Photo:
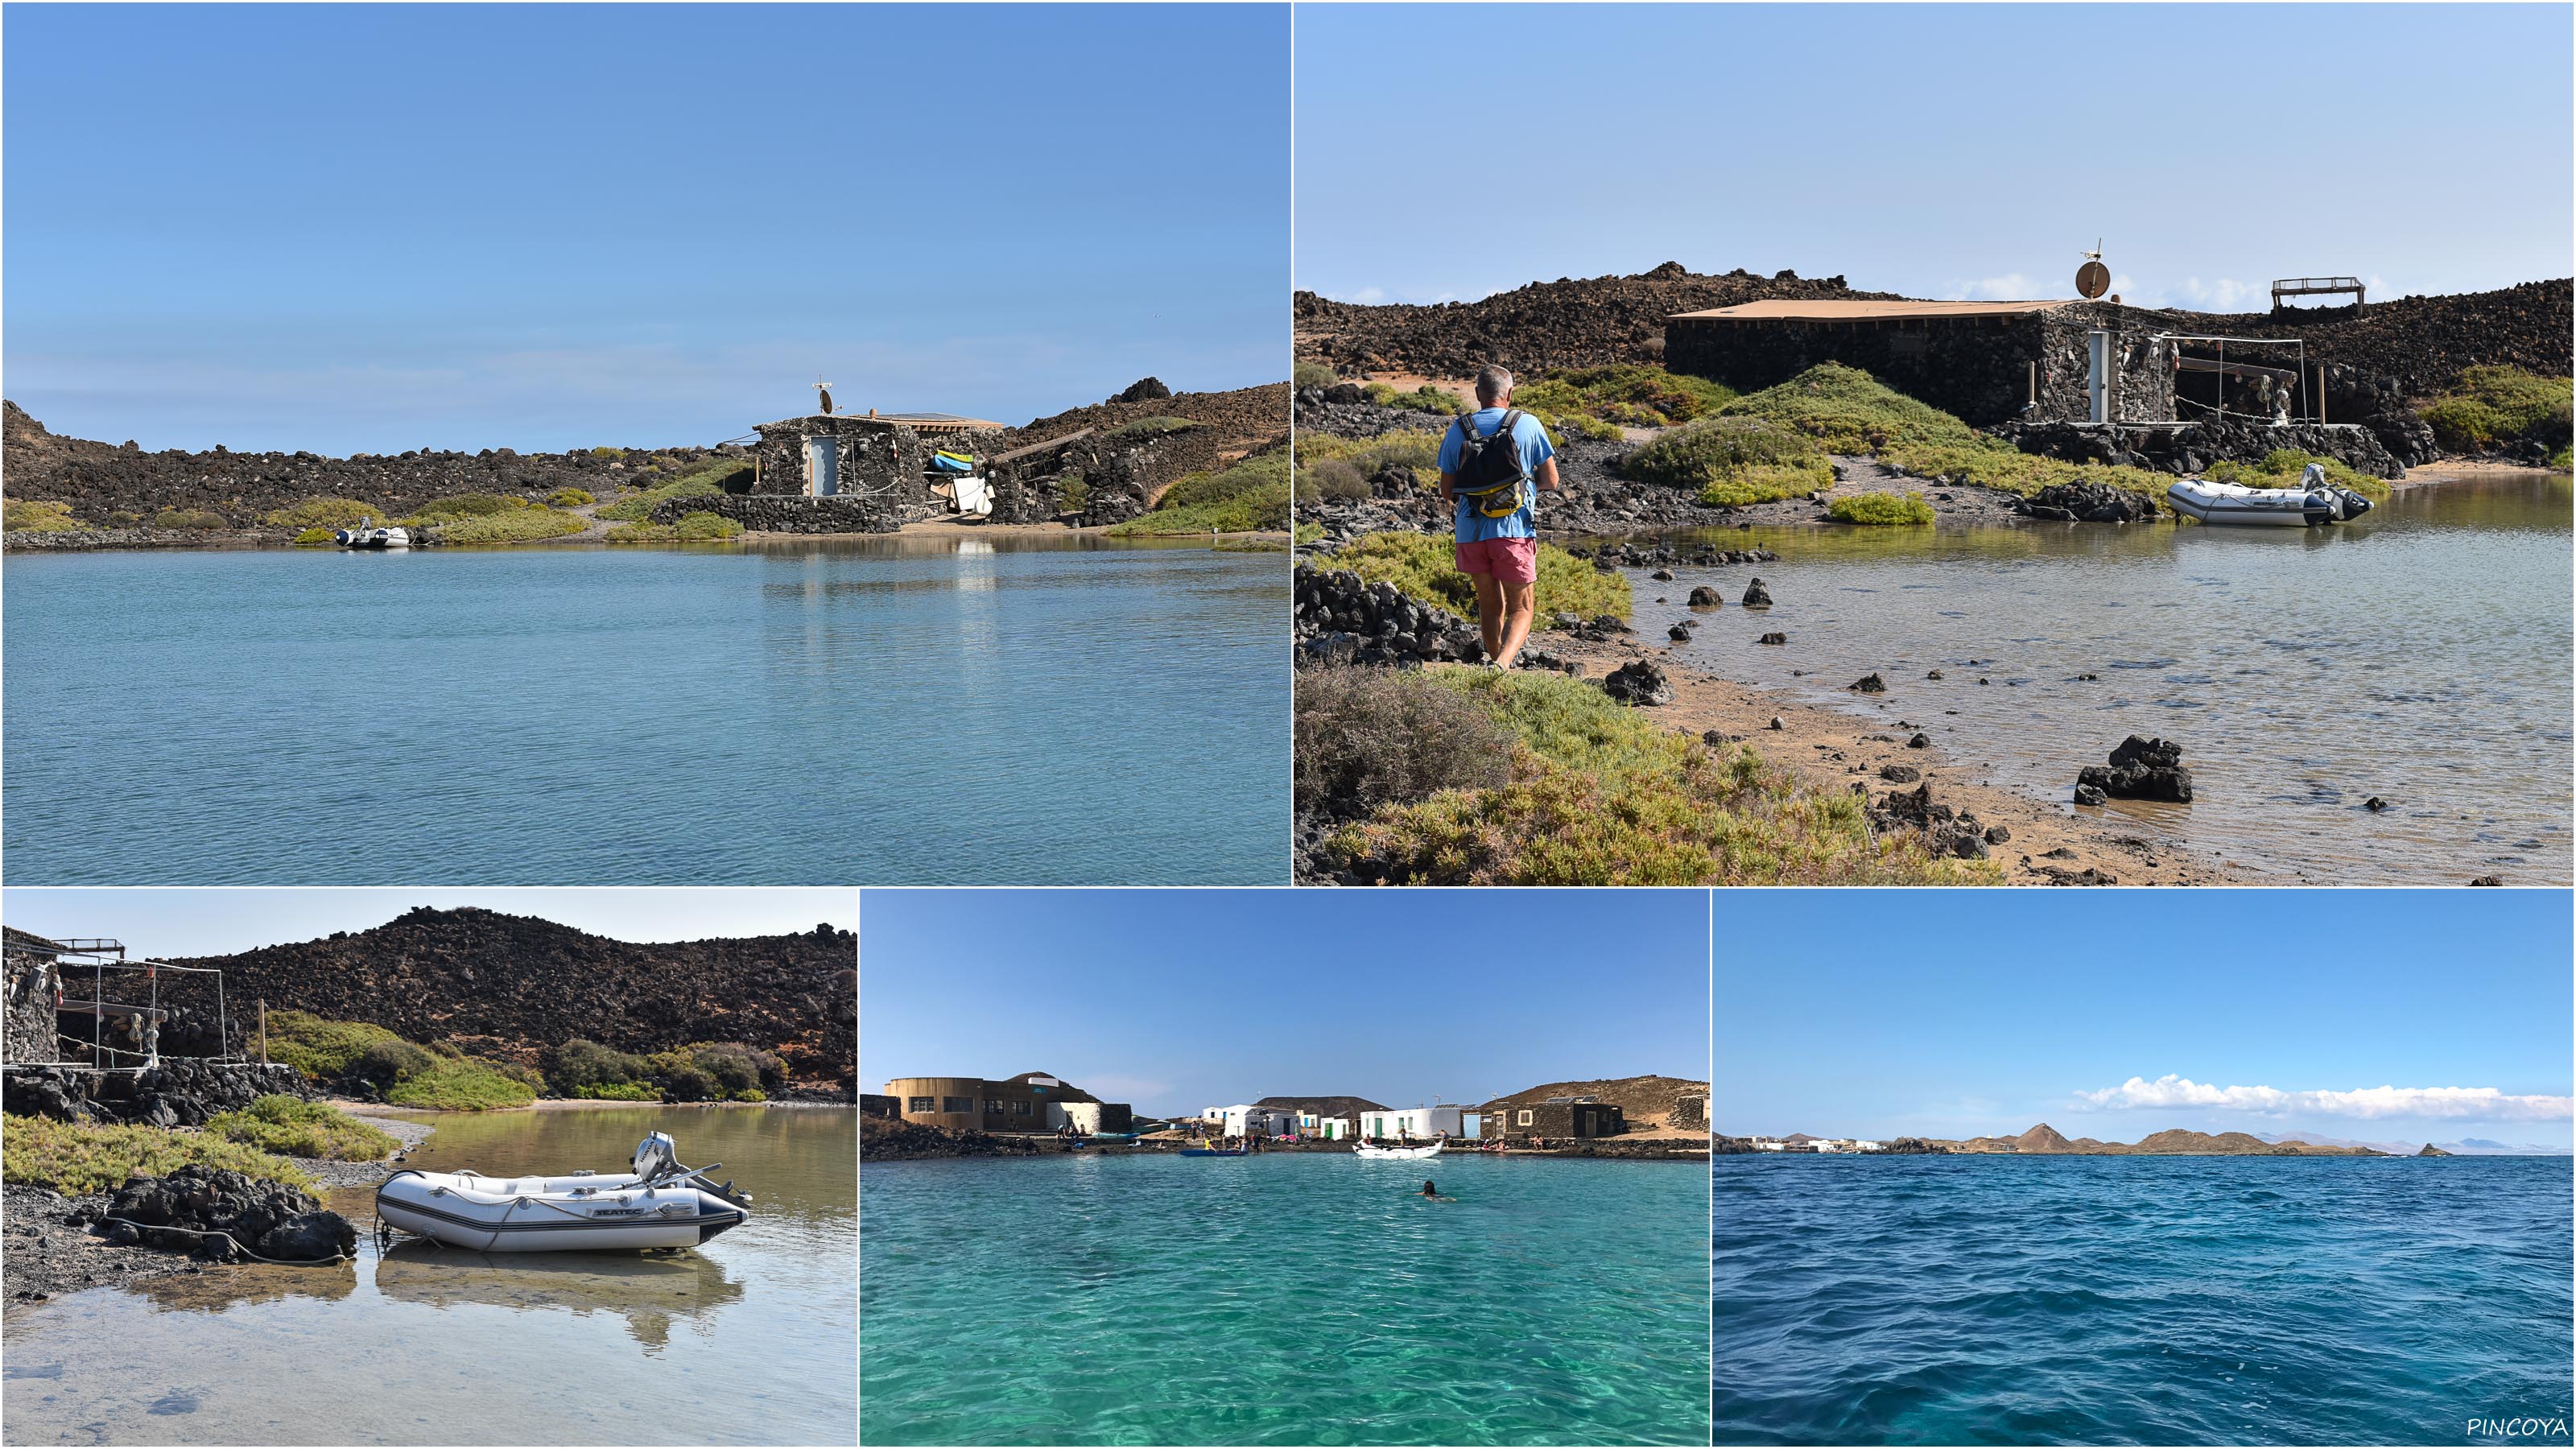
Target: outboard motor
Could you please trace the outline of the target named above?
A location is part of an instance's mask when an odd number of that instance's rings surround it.
[[[676,1149],[672,1138],[664,1132],[654,1131],[639,1143],[632,1160],[634,1173],[640,1183],[649,1183],[677,1168]]]

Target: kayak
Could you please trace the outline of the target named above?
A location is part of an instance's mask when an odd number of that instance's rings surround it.
[[[451,1246],[486,1252],[531,1252],[692,1248],[747,1220],[747,1199],[702,1177],[720,1163],[698,1170],[678,1164],[668,1134],[653,1132],[637,1147],[631,1173],[602,1175],[584,1169],[565,1176],[489,1177],[467,1169],[445,1174],[403,1168],[377,1186],[376,1210],[383,1224]]]

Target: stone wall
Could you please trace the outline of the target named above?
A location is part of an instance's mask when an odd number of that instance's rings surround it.
[[[712,512],[740,523],[748,530],[793,534],[890,533],[909,522],[937,515],[945,509],[944,500],[927,500],[898,504],[879,497],[846,494],[819,498],[791,495],[701,495],[667,499],[656,505],[650,519],[668,525],[693,512]]]
[[[797,496],[809,493],[805,440],[822,436],[838,440],[837,488],[840,495],[864,494],[899,504],[929,504],[937,501],[929,491],[930,454],[938,448],[982,456],[995,450],[1002,436],[999,430],[925,436],[906,426],[858,415],[818,415],[763,425],[756,430],[761,440],[754,450],[759,466],[757,494]]]
[[[164,1057],[160,1066],[139,1072],[101,1072],[55,1067],[8,1067],[0,1077],[0,1102],[10,1114],[44,1116],[67,1121],[108,1121],[165,1127],[200,1126],[213,1114],[245,1107],[261,1095],[288,1095],[309,1099],[317,1094],[293,1068],[280,1065],[232,1064]]]
[[[5,962],[6,1015],[5,1040],[0,1042],[0,1060],[14,1063],[51,1061],[55,1056],[54,967],[50,961],[40,957],[11,955]]]
[[[1067,438],[1058,446],[1040,448],[1021,457],[987,467],[993,487],[993,522],[1025,525],[1067,516],[1082,526],[1106,526],[1143,514],[1167,486],[1188,474],[1220,466],[1225,441],[1215,429],[1203,425],[1175,432],[1125,437],[1114,431]],[[1067,483],[1078,474],[1083,483],[1083,505],[1077,510],[1067,505]]]
[[[2294,451],[2334,459],[2375,477],[2401,477],[2405,467],[2369,428],[2355,425],[2296,424],[2280,426],[2230,419],[2159,427],[2118,429],[2059,422],[2005,425],[1995,431],[2022,451],[2078,463],[2128,466],[2181,475],[2197,475],[2220,461],[2258,463],[2272,451]]]
[[[2040,360],[2038,407],[2031,416],[2038,420],[2086,421],[2090,415],[2090,335],[2098,330],[2111,333],[2115,393],[2111,416],[2122,421],[2163,421],[2175,418],[2176,343],[2156,338],[2155,329],[2130,309],[2109,303],[2072,304],[2040,314],[2043,355]],[[2004,419],[1969,418],[1971,422],[1983,427]]]

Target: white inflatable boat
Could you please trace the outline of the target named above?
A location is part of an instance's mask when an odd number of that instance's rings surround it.
[[[2311,463],[2304,470],[2299,487],[2286,489],[2260,489],[2190,477],[2171,484],[2166,497],[2177,512],[2206,524],[2273,526],[2320,526],[2355,519],[2372,509],[2371,501],[2358,493],[2328,483],[2322,465]]]
[[[1355,1148],[1356,1155],[1363,1158],[1386,1159],[1426,1159],[1440,1155],[1445,1145],[1444,1139],[1429,1145],[1418,1147],[1377,1147],[1364,1142]]]
[[[409,549],[410,542],[407,530],[398,527],[370,526],[370,522],[362,522],[359,526],[337,530],[335,540],[340,547],[353,549]]]
[[[376,1210],[382,1224],[452,1246],[486,1252],[544,1252],[694,1247],[746,1220],[749,1197],[711,1183],[704,1175],[722,1164],[693,1169],[678,1163],[671,1137],[655,1131],[636,1147],[631,1173],[603,1176],[585,1170],[568,1176],[495,1178],[468,1171],[436,1174],[405,1168],[377,1187]]]

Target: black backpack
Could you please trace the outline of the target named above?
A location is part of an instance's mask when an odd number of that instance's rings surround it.
[[[1522,488],[1529,480],[1515,436],[1516,423],[1523,415],[1519,409],[1507,409],[1493,434],[1480,437],[1474,430],[1472,414],[1461,415],[1456,424],[1462,438],[1458,464],[1452,471],[1457,493],[1474,502],[1480,515],[1492,518],[1506,517],[1518,511],[1522,502]]]

